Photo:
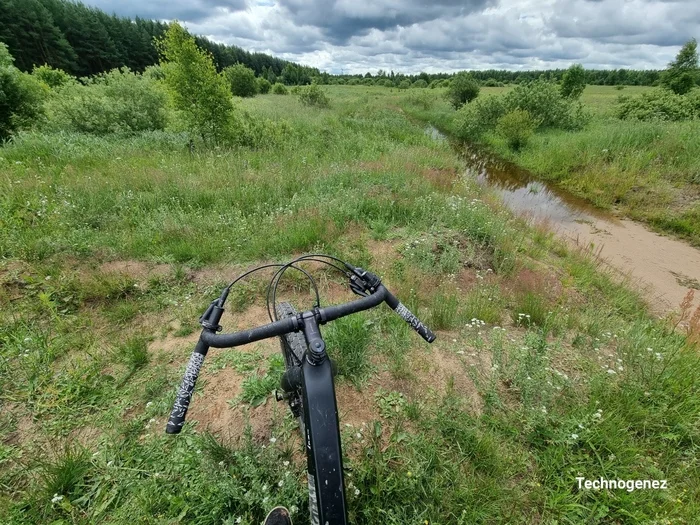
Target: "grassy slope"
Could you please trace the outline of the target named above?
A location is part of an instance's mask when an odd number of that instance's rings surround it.
[[[494,134],[488,135],[484,139],[497,154],[529,170],[538,177],[555,182],[577,195],[585,198],[601,208],[612,209],[623,215],[645,222],[660,230],[672,233],[700,246],[700,141],[696,140],[700,133],[700,122],[666,123],[645,123],[621,121],[614,118],[614,103],[620,94],[634,96],[648,89],[643,87],[627,87],[622,91],[606,86],[587,86],[581,100],[594,117],[586,129],[577,133],[554,130],[538,133],[527,147],[519,152],[511,151],[502,139]],[[408,111],[421,118],[431,121],[449,131],[454,113],[436,92],[436,103],[428,110],[407,106]],[[483,88],[482,94],[503,92],[503,88]]]
[[[700,512],[698,356],[684,338],[649,318],[636,295],[597,271],[593,263],[511,217],[460,175],[462,168],[447,144],[434,141],[396,109],[397,95],[384,89],[335,88],[332,110],[304,110],[293,97],[265,96],[244,103],[251,114],[289,119],[293,131],[283,145],[263,151],[203,151],[192,157],[177,136],[153,135],[130,139],[30,135],[0,151],[0,244],[3,258],[0,267],[0,514],[7,523],[67,522],[80,523],[222,523],[258,523],[273,504],[295,505],[298,522],[306,521],[303,465],[289,415],[266,421],[263,407],[244,409],[254,427],[239,441],[215,438],[190,425],[177,440],[161,434],[191,343],[193,322],[233,267],[313,249],[331,252],[380,271],[392,288],[438,331],[439,339],[429,350],[395,317],[382,310],[325,330],[340,366],[340,411],[359,395],[367,427],[344,427],[344,445],[352,470],[349,500],[352,523],[606,523],[691,522]],[[224,365],[254,377],[242,385],[242,398],[257,404],[274,383],[280,367],[274,359],[255,363],[237,353],[213,353],[203,376],[214,382]],[[578,491],[575,476],[670,480],[668,491]],[[265,283],[257,281],[230,299],[232,309],[245,309]],[[173,344],[169,352],[156,351],[166,333]],[[358,420],[349,407],[344,423]]]

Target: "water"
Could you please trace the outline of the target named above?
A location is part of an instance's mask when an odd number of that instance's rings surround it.
[[[512,164],[498,159],[476,148],[465,146],[461,153],[467,162],[466,175],[482,185],[490,188],[500,196],[506,206],[518,215],[526,217],[535,222],[546,222],[554,226],[567,227],[575,223],[590,222],[599,219],[611,222],[618,222],[613,215],[596,208],[586,201],[558,187],[536,179],[523,170]],[[433,126],[429,126],[425,133],[437,140],[446,140],[445,136]]]
[[[662,315],[675,311],[694,283],[700,283],[700,251],[682,241],[657,234],[642,224],[626,219],[619,219],[562,189],[538,180],[520,168],[477,149],[458,145],[459,152],[467,162],[466,175],[500,195],[505,205],[518,215],[525,217],[534,222],[544,222],[559,235],[580,247],[593,250],[600,260],[606,262],[621,275],[638,285],[649,301],[654,311]],[[445,136],[431,126],[425,133],[437,140],[446,140]],[[700,301],[696,298],[695,303],[700,305]]]

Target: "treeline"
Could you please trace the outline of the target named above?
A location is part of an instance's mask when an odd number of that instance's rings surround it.
[[[381,70],[376,74],[332,75],[325,73],[319,73],[318,83],[331,84],[393,85],[397,87],[403,82],[414,83],[423,81],[428,85],[443,85],[444,81],[452,79],[455,74],[451,73],[438,73],[432,74],[423,72],[415,75],[407,75],[393,71],[387,72]],[[659,84],[661,71],[655,70],[633,70],[627,69],[605,70],[590,70],[585,70],[585,83],[595,85],[631,85],[650,86]],[[490,70],[473,71],[469,73],[483,85],[516,84],[539,80],[544,80],[560,82],[567,69],[522,71]]]
[[[132,19],[108,14],[98,9],[65,0],[0,0],[0,41],[5,43],[15,60],[15,66],[22,71],[31,71],[33,67],[47,64],[79,77],[87,77],[124,66],[136,71],[142,71],[148,66],[158,63],[158,53],[154,45],[154,38],[161,38],[168,28],[166,23],[138,18]],[[237,63],[242,63],[272,83],[282,81],[288,84],[309,84],[314,76],[319,74],[317,69],[299,65],[261,53],[250,53],[238,47],[215,43],[203,37],[195,37],[198,46],[212,53],[218,71]]]

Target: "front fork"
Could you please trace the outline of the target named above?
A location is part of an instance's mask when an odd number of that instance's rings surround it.
[[[301,393],[304,410],[304,424],[310,498],[311,520],[312,525],[327,523],[337,525],[347,524],[347,517],[338,413],[333,377],[335,373],[333,364],[326,354],[326,348],[315,316],[311,314],[301,318],[308,349],[301,365],[285,371],[281,385],[289,400],[293,413],[295,409],[294,402]]]

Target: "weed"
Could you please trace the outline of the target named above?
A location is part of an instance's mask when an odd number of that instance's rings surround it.
[[[262,375],[256,372],[244,379],[242,383],[242,391],[240,395],[241,400],[255,407],[260,405],[266,403],[268,396],[279,386],[284,367],[283,360],[281,355],[276,354],[270,358],[269,363],[268,370]]]
[[[337,365],[338,374],[344,377],[357,386],[361,384],[367,379],[371,369],[368,352],[373,330],[372,324],[363,313],[343,318],[331,324],[325,329],[324,334],[328,349],[328,353]]]

